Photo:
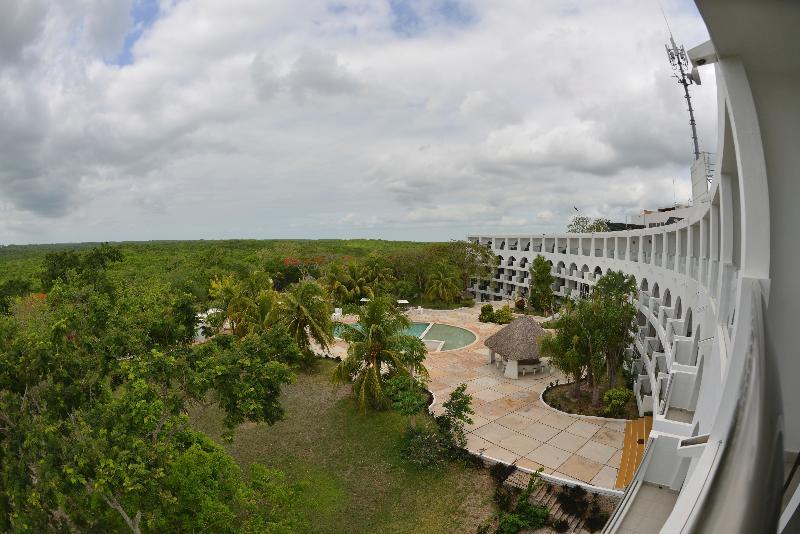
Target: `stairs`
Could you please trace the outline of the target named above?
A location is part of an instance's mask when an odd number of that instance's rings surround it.
[[[648,416],[632,420],[626,421],[624,442],[621,462],[615,484],[615,489],[623,489],[631,482],[637,469],[643,458],[648,437],[652,427],[652,416]]]

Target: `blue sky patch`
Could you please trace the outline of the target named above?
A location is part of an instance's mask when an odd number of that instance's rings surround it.
[[[147,28],[149,28],[158,17],[159,11],[159,4],[158,0],[135,0],[131,10],[131,16],[133,20],[133,26],[125,38],[122,50],[112,63],[122,66],[134,63],[131,51],[133,46]]]

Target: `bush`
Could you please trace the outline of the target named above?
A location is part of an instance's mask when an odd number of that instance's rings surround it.
[[[529,527],[523,518],[516,514],[511,513],[509,514],[502,514],[497,528],[497,533],[504,534],[515,534],[524,529]]]
[[[514,503],[515,492],[510,488],[502,484],[495,489],[494,500],[500,510],[504,512],[510,512]]]
[[[489,322],[495,322],[495,314],[493,306],[490,304],[486,304],[481,307],[481,311],[479,317],[479,321],[484,323]]]
[[[556,498],[563,511],[569,515],[578,516],[582,516],[587,506],[586,499],[586,491],[581,487],[576,485],[576,486],[561,489]]]
[[[501,325],[508,324],[513,321],[513,315],[511,310],[509,306],[505,305],[504,307],[494,313],[494,322]]]
[[[462,307],[473,307],[475,303],[475,300],[471,298],[464,298],[466,299],[462,299],[460,303]]]
[[[438,429],[425,426],[419,427],[409,427],[404,436],[401,454],[406,461],[415,466],[425,468],[439,467],[445,462],[448,456],[448,449],[446,441],[442,436]]]
[[[633,397],[633,392],[625,387],[618,387],[607,390],[603,396],[603,414],[609,417],[619,418],[624,416],[626,406]]]
[[[608,512],[601,511],[597,511],[597,513],[593,513],[588,516],[585,522],[586,528],[591,532],[596,532],[602,529],[605,525],[610,517]]]
[[[515,304],[515,308],[519,311],[525,311],[526,307],[526,303],[525,299],[519,298],[521,299],[516,300]]]
[[[516,465],[507,465],[499,462],[492,465],[489,469],[489,473],[492,478],[498,485],[503,484],[508,477],[516,470]]]
[[[554,522],[552,526],[554,531],[561,533],[566,532],[569,528],[569,522],[564,519],[560,519],[560,520]]]

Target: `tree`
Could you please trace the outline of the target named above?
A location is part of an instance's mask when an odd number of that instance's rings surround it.
[[[602,345],[607,367],[609,388],[615,388],[618,374],[622,366],[625,352],[632,342],[635,330],[636,307],[632,302],[632,296],[636,291],[636,278],[632,275],[628,275],[620,271],[609,271],[596,282],[593,294],[593,299],[596,303],[600,317],[603,341]]]
[[[447,401],[443,403],[444,412],[436,418],[437,425],[444,434],[451,450],[462,449],[466,446],[465,426],[474,423],[470,415],[474,415],[474,411],[471,405],[472,401],[472,396],[466,392],[467,385],[462,383],[452,391]]]
[[[231,439],[234,427],[245,421],[273,423],[284,415],[279,401],[282,386],[290,382],[301,353],[284,326],[240,338],[222,335],[200,346],[189,347],[194,328],[193,301],[164,282],[137,284],[111,277],[100,287],[88,275],[106,269],[104,255],[87,254],[75,276],[56,277],[46,298],[30,297],[15,302],[9,315],[0,315],[0,531],[90,531],[195,530],[204,524],[214,531],[253,525],[252,530],[263,530],[262,525],[283,525],[280,508],[270,508],[258,492],[273,482],[255,473],[249,486],[224,451],[191,428],[188,409],[214,397],[225,414],[226,438]],[[197,468],[190,477],[187,472],[195,463]]]
[[[530,270],[530,305],[533,310],[540,313],[552,313],[553,294],[552,285],[555,280],[551,273],[551,265],[543,256],[537,255],[533,261]]]
[[[387,372],[394,374],[413,374],[420,377],[427,377],[427,372],[422,363],[427,352],[422,340],[405,332],[410,326],[410,320],[396,309],[392,300],[385,297],[377,297],[358,309],[358,322],[354,325],[341,323],[341,338],[349,343],[347,355],[335,368],[332,379],[336,383],[352,382],[357,400],[363,411],[368,406],[380,409],[389,407],[390,402],[385,390],[385,380],[382,372],[385,366]]]
[[[458,271],[460,290],[470,286],[472,279],[488,278],[499,260],[488,247],[470,241],[454,240],[447,243],[434,245],[432,249],[432,256],[442,259]]]
[[[398,374],[387,380],[386,385],[387,394],[392,402],[392,408],[403,415],[409,416],[410,424],[412,428],[417,428],[416,418],[417,414],[426,408],[428,403],[428,396],[425,389],[425,382],[409,374]]]
[[[604,218],[597,218],[593,219],[586,216],[575,216],[570,222],[567,227],[567,232],[572,233],[584,233],[607,232],[608,228],[609,220]]]
[[[307,357],[312,356],[311,349],[312,341],[326,351],[333,340],[333,332],[332,309],[325,289],[315,281],[304,280],[290,286],[280,297],[280,313],[282,323],[286,325],[296,344]]]
[[[443,262],[440,262],[429,275],[426,286],[426,295],[429,299],[442,301],[448,303],[454,300],[459,294],[464,287],[460,285],[458,275],[455,269]]]

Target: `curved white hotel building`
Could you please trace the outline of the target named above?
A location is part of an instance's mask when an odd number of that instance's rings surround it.
[[[605,530],[609,532],[640,532],[635,519],[651,509],[668,507],[660,532],[735,533],[800,532],[797,454],[800,449],[800,351],[795,333],[800,331],[800,73],[800,2],[759,0],[739,1],[697,0],[698,8],[708,27],[711,40],[688,51],[691,60],[704,76],[716,75],[718,92],[718,146],[711,183],[707,186],[705,157],[696,161],[693,170],[693,206],[679,222],[635,230],[588,234],[524,235],[473,235],[468,239],[489,246],[502,262],[492,280],[478,282],[473,289],[480,300],[509,299],[528,292],[530,262],[539,254],[551,262],[557,296],[574,298],[588,293],[599,275],[613,269],[635,275],[639,285],[634,388],[641,413],[653,413],[653,424],[642,463]]]

